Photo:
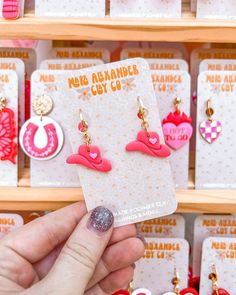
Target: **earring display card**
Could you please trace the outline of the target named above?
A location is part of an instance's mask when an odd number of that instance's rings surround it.
[[[23,218],[20,215],[16,214],[0,213],[0,239],[4,237],[4,236],[20,227],[24,224]]]
[[[145,251],[143,258],[136,262],[136,266],[134,276],[133,284],[134,289],[139,288],[146,288],[150,290],[152,294],[161,295],[165,293],[173,290],[172,280],[175,275],[175,269],[179,272],[180,278],[180,290],[186,288],[188,283],[188,274],[189,252],[189,245],[187,241],[183,239],[169,238],[145,238],[146,242]]]
[[[236,256],[235,252],[236,248],[236,238],[216,237],[210,237],[204,241],[203,245],[202,264],[201,270],[200,291],[199,295],[212,294],[212,283],[208,277],[213,271],[215,267],[218,274],[218,287],[223,289],[228,292],[219,294],[235,294],[236,286],[236,275],[235,277],[236,269],[236,262],[235,260]]]
[[[235,98],[236,94],[236,76],[235,72],[217,71],[209,71],[207,72],[203,72],[199,75],[198,86],[197,124],[198,132],[197,130],[196,157],[196,164],[195,185],[197,189],[206,188],[213,188],[232,189],[236,188],[236,166],[231,164],[236,162],[236,155],[235,150],[236,142],[234,137],[232,136],[235,132],[236,118],[235,116],[236,110]],[[212,117],[213,121],[211,122],[207,121],[206,109],[206,103],[209,98],[211,98],[211,108],[213,109],[214,113]],[[200,134],[199,125],[206,121],[209,123],[206,124],[206,129]],[[209,141],[209,137],[214,142],[210,143],[202,137],[205,136]],[[221,125],[221,128],[215,127]]]
[[[76,164],[87,206],[89,210],[101,204],[112,210],[115,217],[115,225],[119,226],[168,215],[174,212],[176,208],[175,190],[168,158],[156,157],[138,152],[126,152],[126,145],[137,138],[137,134],[142,130],[141,121],[137,116],[139,105],[136,97],[142,98],[143,103],[148,110],[148,119],[151,131],[156,132],[160,137],[160,143],[164,144],[158,109],[148,64],[142,59],[132,59],[72,72],[64,72],[64,77],[59,78],[61,82],[58,91],[64,93],[65,97],[64,104],[64,119],[69,127],[69,135],[74,154],[77,154],[79,146],[83,143],[82,136],[78,131],[79,113],[80,108],[89,124],[88,132],[92,140],[92,144],[99,147],[104,158],[109,159],[112,165],[112,170],[106,174],[77,165]],[[87,92],[87,100],[81,98],[81,92]],[[165,146],[161,145],[159,149],[164,150]],[[159,144],[159,139],[155,138]]]
[[[181,100],[180,110],[184,113],[189,117],[190,113],[190,77],[188,73],[183,71],[152,71],[152,77],[154,88],[156,95],[158,103],[160,114],[161,121],[166,118],[170,113],[174,113],[175,109],[174,102],[176,97],[179,97]],[[174,180],[177,188],[188,188],[189,145],[189,131],[186,124],[186,116],[181,115],[183,122],[177,126],[173,130],[174,134],[172,134],[173,140],[175,136],[175,140],[171,141],[171,144],[177,143],[182,146],[176,150],[171,149],[172,152],[170,158],[170,162]]]
[[[131,58],[141,57],[147,59],[180,59],[184,56],[183,55],[181,51],[177,49],[167,48],[138,48],[129,47],[131,48],[126,48],[121,51],[121,54],[120,59],[122,60],[126,59]]]
[[[0,125],[1,135],[0,139],[2,148],[1,149],[1,154],[0,159],[1,164],[0,175],[0,186],[7,187],[11,186],[16,187],[18,182],[17,147],[17,141],[18,119],[18,81],[16,72],[11,70],[0,70],[0,82],[1,98],[6,98],[6,106],[0,113],[0,119],[1,123]]]
[[[138,232],[144,236],[145,237],[151,237],[172,238],[184,238],[185,236],[185,221],[184,217],[178,214],[174,214],[172,215],[163,217],[149,220],[136,224]]]
[[[193,120],[193,124],[194,128],[196,125],[196,114],[197,94],[197,83],[199,72],[199,67],[201,62],[206,59],[236,59],[236,49],[223,49],[225,48],[217,49],[206,49],[200,48],[202,49],[197,49],[192,52],[191,55],[191,82],[192,96],[191,111],[191,115]],[[195,128],[194,129],[194,133],[192,137],[191,144],[191,150],[195,150],[196,138],[196,128]]]
[[[110,0],[110,16],[115,17],[144,17],[175,18],[181,18],[181,14],[182,2],[181,0],[177,0],[165,2],[161,0],[140,0],[134,1],[130,0],[126,1],[122,0]]]
[[[103,48],[85,47],[78,48],[74,47],[67,47],[61,48],[54,48],[52,49],[50,54],[50,58],[63,59],[98,59],[102,60],[106,63],[110,61],[110,53],[107,49]]]
[[[78,70],[89,67],[104,64],[104,62],[100,59],[48,59],[50,60],[45,60],[41,62],[40,67],[40,69],[53,70]]]
[[[72,153],[72,149],[68,137],[68,130],[71,126],[64,123],[63,116],[64,108],[63,101],[65,98],[65,93],[60,91],[57,85],[60,81],[56,71],[38,70],[33,73],[31,82],[32,86],[31,92],[32,98],[32,104],[34,99],[42,95],[48,95],[52,98],[53,104],[53,108],[51,112],[48,116],[56,121],[62,128],[64,135],[64,144],[61,150],[58,155],[51,159],[46,161],[42,161],[31,159],[31,186],[36,187],[79,187],[80,185],[79,178],[75,167],[71,167],[68,165],[66,165],[66,159],[68,155]],[[31,106],[31,112],[32,116],[35,116],[33,108]]]
[[[94,17],[105,17],[105,6],[106,0],[89,0],[85,1],[81,0],[71,0],[67,2],[54,0],[40,1],[42,0],[35,0],[35,15],[38,17]]]
[[[12,70],[16,72],[18,79],[18,120],[19,128],[22,126],[25,120],[25,89],[24,85],[25,73],[25,66],[22,60],[21,60],[17,58],[0,58],[0,70]],[[24,167],[24,155],[23,151],[19,150],[18,161],[18,166],[20,167]]]
[[[149,59],[149,58],[145,60],[149,63],[150,69],[151,70],[156,70],[181,71],[179,70],[188,72],[188,65],[186,61],[182,59],[157,59],[159,58],[153,59]]]
[[[235,0],[223,0],[219,2],[214,2],[202,0],[198,0],[197,5],[197,18],[204,19],[219,19],[232,20],[236,19],[236,4]]]
[[[206,71],[236,71],[236,59],[204,59],[200,64],[199,71],[200,73]]]
[[[193,276],[200,276],[201,263],[202,251],[201,252],[203,242],[206,238],[211,237],[232,237],[236,238],[236,216],[224,215],[201,215],[196,218],[194,224],[194,234],[193,257]]]

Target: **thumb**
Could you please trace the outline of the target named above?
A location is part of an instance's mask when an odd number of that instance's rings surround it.
[[[112,232],[112,228],[114,220],[113,214],[106,208],[101,206],[96,208],[90,213],[84,216],[63,248],[59,256],[52,269],[44,281],[45,293],[43,294],[61,294],[65,295],[78,294],[84,294],[86,287],[94,272],[95,268],[101,257],[110,239]]]

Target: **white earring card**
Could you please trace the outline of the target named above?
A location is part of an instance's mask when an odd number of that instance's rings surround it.
[[[79,187],[80,185],[79,179],[75,167],[69,167],[66,163],[66,158],[72,151],[68,136],[68,130],[71,125],[66,125],[63,119],[64,105],[63,100],[66,100],[66,94],[60,91],[57,85],[60,83],[60,75],[58,75],[56,71],[38,70],[33,73],[31,81],[31,93],[32,97],[31,104],[37,98],[43,95],[47,95],[50,96],[53,102],[53,109],[47,116],[55,120],[62,128],[64,136],[64,143],[60,152],[54,158],[44,161],[31,159],[31,186],[36,187]],[[31,105],[31,115],[32,117],[36,116]]]
[[[167,48],[134,48],[132,47],[128,48],[124,48],[121,52],[120,60],[131,58],[141,57],[147,59],[180,59],[184,56],[183,55],[181,51],[177,49]]]
[[[151,71],[154,88],[159,108],[160,116],[162,123],[168,116],[171,112],[173,114],[176,110],[174,105],[176,97],[179,97],[181,100],[180,108],[183,113],[189,117],[190,115],[190,76],[187,72],[181,71]],[[173,128],[172,124],[172,132],[168,134],[172,136],[173,141],[169,141],[171,145],[177,143],[183,146],[177,149],[171,148],[170,162],[174,180],[176,187],[184,189],[188,187],[189,159],[189,140],[190,136],[187,136],[189,131],[188,130],[184,116],[185,115],[181,116],[184,122]],[[169,139],[165,137],[167,145]]]
[[[179,272],[180,278],[180,290],[186,288],[188,284],[188,273],[189,251],[189,245],[187,241],[183,239],[171,238],[146,238],[146,243],[144,256],[137,262],[134,274],[134,279],[132,285],[134,289],[141,288],[145,288],[151,291],[151,294],[162,295],[166,292],[169,292],[173,290],[172,280],[175,276],[175,269]]]
[[[35,0],[35,15],[38,17],[105,17],[105,6],[106,0],[85,0],[87,1],[79,0],[71,0],[67,2],[52,0],[43,1],[39,0]]]
[[[6,235],[20,227],[24,224],[23,218],[19,215],[18,214],[0,213],[0,239],[4,237]]]
[[[200,62],[199,73],[206,71],[235,71],[236,69],[236,59],[206,59]]]
[[[235,115],[236,111],[235,97],[236,93],[236,76],[235,72],[217,71],[207,71],[199,74],[198,85],[197,123],[196,150],[196,162],[195,185],[197,189],[211,188],[232,189],[236,189],[236,166],[231,164],[236,162],[236,157],[235,150],[236,142],[233,135],[235,132],[236,119]],[[209,121],[206,114],[207,102],[210,98],[210,105],[214,112],[212,116],[212,122]]]
[[[51,70],[79,70],[85,68],[103,64],[104,62],[100,59],[49,59],[41,62],[40,67],[40,69]]]
[[[173,214],[171,215],[154,219],[143,221],[145,222],[137,223],[136,225],[138,232],[145,237],[150,237],[171,238],[183,238],[184,240],[185,234],[185,221],[184,217],[179,214]]]
[[[198,0],[197,5],[197,18],[204,19],[218,19],[231,20],[235,20],[236,18],[236,4],[235,0],[224,0],[219,2],[214,1],[214,2],[203,0]]]
[[[0,70],[0,99],[5,98],[6,100],[6,105],[0,113],[0,119],[1,123],[0,125],[1,135],[0,139],[1,145],[0,160],[1,164],[0,175],[0,186],[5,187],[16,187],[18,182],[18,171],[17,142],[18,120],[18,80],[16,72],[11,70]]]
[[[212,282],[208,279],[210,273],[217,271],[218,277],[218,287],[223,289],[228,292],[223,294],[235,294],[236,286],[236,275],[235,277],[236,269],[236,262],[235,260],[236,256],[235,252],[236,248],[236,238],[216,237],[210,237],[204,241],[203,246],[203,251],[201,272],[200,287],[200,295],[211,294],[212,292]]]
[[[171,18],[181,18],[181,12],[182,4],[181,0],[176,0],[165,2],[161,0],[140,0],[134,1],[130,0],[126,1],[122,0],[110,0],[110,17],[140,17]]]
[[[99,205],[103,205],[111,209],[115,217],[115,225],[119,226],[159,217],[173,213],[176,208],[175,190],[168,158],[150,156],[137,151],[133,152],[126,151],[126,144],[137,140],[137,134],[142,130],[141,121],[137,116],[139,108],[137,97],[141,98],[144,105],[148,110],[148,119],[151,131],[156,132],[160,138],[155,138],[155,143],[161,143],[161,151],[166,150],[164,143],[158,109],[148,64],[142,59],[132,59],[72,72],[64,72],[63,76],[58,78],[60,82],[58,91],[65,94],[64,107],[64,119],[69,129],[70,140],[74,154],[78,154],[78,148],[83,143],[82,136],[77,127],[80,121],[79,110],[81,109],[88,124],[88,132],[94,145],[98,146],[101,152],[102,158],[107,159],[111,162],[112,170],[106,173],[99,172],[80,165],[70,165],[72,169],[77,168],[87,206],[89,210]],[[87,91],[87,99],[80,95]]]
[[[57,47],[59,48],[54,48],[51,50],[49,58],[64,59],[100,59],[104,61],[106,63],[110,61],[110,53],[107,49],[103,48],[87,47],[80,47],[82,48],[74,47]]]
[[[148,63],[150,67],[150,70],[154,70],[175,71],[184,71],[188,72],[188,64],[185,60],[181,59],[160,59],[156,58],[152,59],[147,58],[146,60]]]
[[[202,249],[203,241],[209,237],[232,237],[236,238],[236,216],[226,215],[200,215],[195,219],[194,226],[194,234],[193,257],[193,275],[198,276],[200,275],[202,255]]]

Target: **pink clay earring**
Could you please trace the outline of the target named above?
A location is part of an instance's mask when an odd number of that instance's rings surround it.
[[[87,132],[88,130],[88,123],[84,120],[82,112],[81,108],[79,112],[80,120],[78,127],[79,131],[82,133],[84,144],[80,145],[78,149],[78,153],[70,155],[67,159],[67,164],[76,164],[81,165],[87,168],[101,172],[108,172],[112,170],[112,166],[110,162],[108,160],[101,157],[101,153],[99,147],[92,145],[91,144],[91,139]]]
[[[135,151],[144,153],[145,154],[155,157],[162,157],[164,158],[170,156],[171,153],[169,148],[164,144],[161,144],[160,141],[159,135],[155,132],[150,132],[149,129],[149,124],[147,118],[147,109],[145,108],[143,103],[140,97],[137,98],[139,105],[139,110],[137,115],[140,120],[142,121],[141,126],[143,130],[138,132],[136,140],[131,142],[126,145],[126,151],[131,152]]]

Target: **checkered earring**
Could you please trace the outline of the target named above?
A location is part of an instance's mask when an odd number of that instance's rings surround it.
[[[211,106],[211,102],[210,98],[207,102],[206,114],[208,118],[206,121],[201,122],[199,129],[201,136],[210,144],[212,144],[219,136],[222,130],[222,125],[220,121],[214,120],[212,118],[213,113],[214,115],[214,111],[212,107]]]

